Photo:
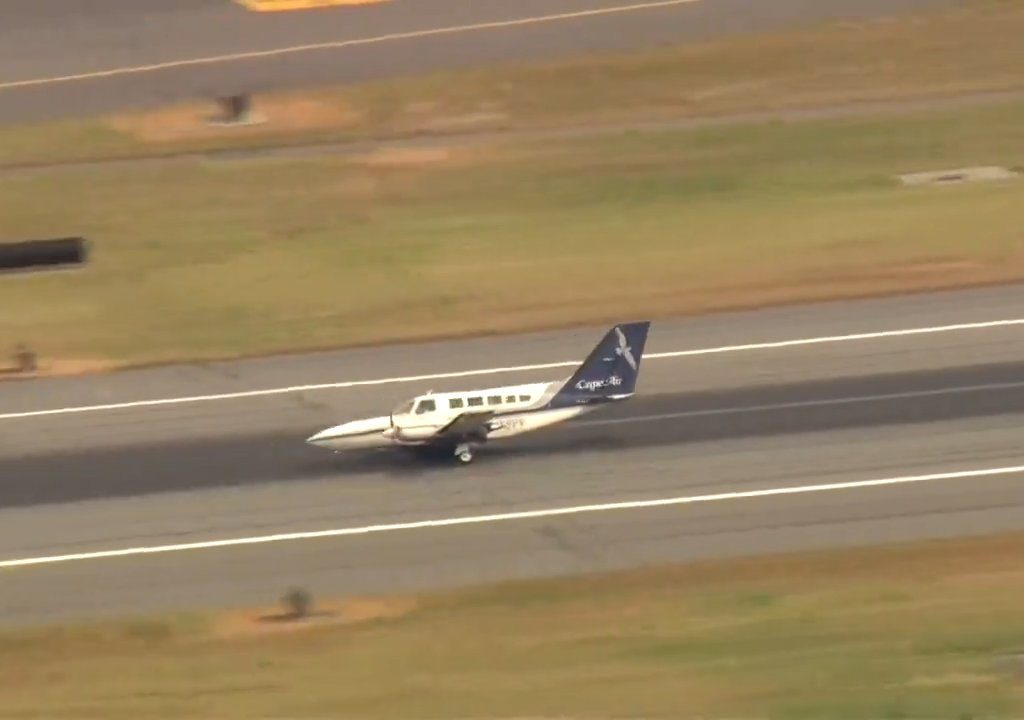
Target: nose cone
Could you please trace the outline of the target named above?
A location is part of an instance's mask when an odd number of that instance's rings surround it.
[[[386,444],[387,440],[383,433],[390,427],[390,418],[385,416],[378,418],[370,418],[362,420],[356,420],[327,428],[316,433],[307,438],[305,442],[311,445],[337,450],[349,448],[368,447]]]
[[[307,438],[305,442],[312,445],[321,445],[332,437],[332,431],[336,430],[336,428],[328,428],[314,434]]]

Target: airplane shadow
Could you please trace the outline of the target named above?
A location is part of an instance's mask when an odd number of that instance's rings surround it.
[[[598,436],[590,434],[586,437],[550,437],[542,439],[506,440],[499,443],[487,444],[477,449],[473,461],[465,467],[450,453],[445,451],[420,453],[401,448],[388,447],[370,450],[357,450],[317,457],[310,453],[303,462],[292,467],[284,479],[302,479],[371,474],[381,475],[395,481],[422,480],[456,471],[478,472],[517,460],[542,459],[553,460],[562,456],[573,456],[627,449],[635,444],[606,432]]]
[[[483,445],[470,465],[462,466],[453,456],[422,457],[393,447],[336,454],[304,444],[302,430],[119,447],[71,449],[63,452],[0,458],[0,508],[202,489],[242,487],[273,483],[297,483],[307,480],[355,480],[360,476],[373,481],[432,482],[455,477],[484,480],[492,467],[557,472],[577,464],[593,466],[621,461],[617,453],[670,446],[682,453],[699,443],[869,427],[896,426],[1024,412],[1024,390],[996,390],[954,394],[927,394],[910,398],[899,396],[867,402],[780,407],[757,411],[705,415],[646,421],[641,417],[612,425],[583,423]],[[745,399],[746,404],[764,401],[765,397]]]

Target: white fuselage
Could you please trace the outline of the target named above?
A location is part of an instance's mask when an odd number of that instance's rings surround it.
[[[355,420],[325,429],[306,440],[311,444],[334,450],[377,447],[396,444],[410,446],[429,444],[439,431],[462,414],[488,411],[494,415],[488,422],[487,440],[512,437],[572,419],[592,410],[595,406],[583,406],[546,409],[545,405],[561,383],[548,382],[444,393],[435,393],[419,396],[403,404],[390,415]]]

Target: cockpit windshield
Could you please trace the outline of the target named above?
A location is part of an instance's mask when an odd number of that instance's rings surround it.
[[[415,403],[415,399],[404,402],[393,410],[392,415],[403,415],[411,413]]]

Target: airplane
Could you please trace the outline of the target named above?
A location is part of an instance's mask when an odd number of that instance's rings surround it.
[[[440,393],[428,392],[403,402],[388,415],[354,420],[327,428],[305,439],[308,444],[339,452],[351,449],[390,446],[450,453],[463,464],[473,461],[475,449],[490,441],[512,437],[563,422],[634,396],[650,321],[619,324],[612,327],[567,380],[525,384]]]

